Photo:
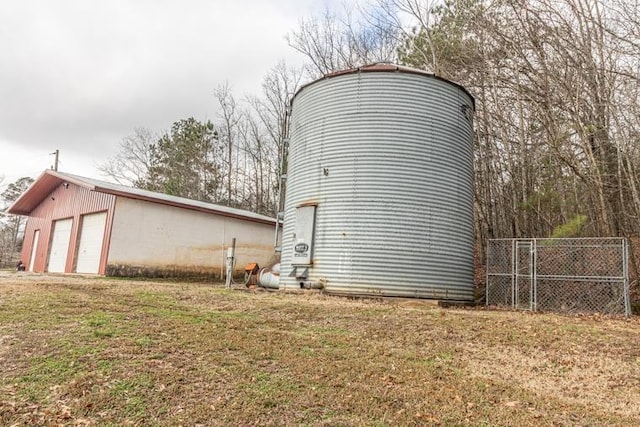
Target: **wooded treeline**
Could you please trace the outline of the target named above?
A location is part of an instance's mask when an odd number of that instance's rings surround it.
[[[19,254],[22,244],[23,227],[26,221],[24,217],[15,215],[10,215],[6,213],[6,209],[35,181],[29,177],[24,177],[8,184],[4,185],[4,178],[0,176],[0,268],[15,267],[16,263],[19,259]]]
[[[221,110],[217,121],[204,123],[190,119],[176,122],[170,132],[158,137],[142,130],[123,142],[123,153],[136,153],[132,162],[131,156],[113,159],[102,169],[109,175],[149,189],[275,214],[278,156],[284,134],[286,106],[301,81],[315,79],[325,73],[378,61],[389,61],[429,71],[463,85],[476,97],[475,128],[475,206],[477,243],[484,248],[485,238],[504,237],[593,236],[634,235],[640,227],[640,11],[636,0],[461,0],[437,1],[415,0],[372,0],[349,10],[333,11],[301,20],[299,27],[288,35],[289,44],[308,59],[304,73],[293,72],[282,63],[266,75],[263,94],[238,101],[226,85],[214,91]],[[136,171],[126,169],[133,163]]]
[[[466,86],[477,97],[475,154],[477,234],[479,238],[582,235],[605,236],[634,234],[640,225],[640,196],[638,192],[639,142],[639,95],[640,21],[635,2],[579,0],[507,1],[466,0],[451,2],[433,11],[434,23],[428,28],[417,28],[405,38],[399,52],[400,61],[409,65],[429,68]]]

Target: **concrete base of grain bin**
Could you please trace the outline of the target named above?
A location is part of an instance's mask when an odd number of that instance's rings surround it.
[[[310,280],[300,280],[298,283],[300,287],[300,289],[316,289],[320,290],[324,289],[325,285],[325,283],[321,280],[316,281]]]
[[[437,302],[438,306],[444,308],[469,308],[478,306],[478,304],[474,301],[447,301],[441,300]]]

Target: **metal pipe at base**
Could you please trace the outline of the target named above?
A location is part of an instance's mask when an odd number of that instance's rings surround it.
[[[270,270],[271,272],[277,275],[280,275],[280,263],[277,263],[273,265]]]
[[[275,289],[279,289],[280,275],[279,276],[280,267],[280,263],[274,265],[271,269],[263,268],[265,269],[260,270],[258,282],[259,286],[266,288]]]
[[[280,263],[278,263],[273,265],[270,269],[266,268],[261,269],[258,276],[258,283],[260,287],[275,289],[279,289],[280,277]],[[309,280],[305,277],[300,277],[298,282],[300,286],[300,289],[316,289],[321,290],[325,288],[326,284],[326,279],[322,278],[317,281]]]

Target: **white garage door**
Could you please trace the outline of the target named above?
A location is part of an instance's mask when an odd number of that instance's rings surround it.
[[[32,249],[29,263],[29,267],[28,271],[33,272],[34,270],[35,263],[35,259],[37,254],[38,244],[39,242],[40,230],[35,230],[32,245]]]
[[[106,221],[106,212],[96,214],[84,215],[82,219],[82,228],[80,234],[80,240],[78,248],[76,271],[78,273],[86,273],[97,274],[99,270],[100,261]]]
[[[49,254],[48,269],[49,272],[65,272],[65,267],[68,253],[72,224],[72,218],[54,221],[53,226],[53,237],[51,242],[51,246]]]

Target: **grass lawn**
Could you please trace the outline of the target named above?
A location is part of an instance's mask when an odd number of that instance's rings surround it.
[[[191,426],[232,425],[387,426],[410,425],[582,425],[640,425],[640,322],[638,318],[582,317],[475,309],[442,309],[424,301],[352,299],[327,296],[319,293],[291,294],[262,291],[224,290],[222,284],[157,282],[4,273],[0,278],[0,425],[186,425]]]

